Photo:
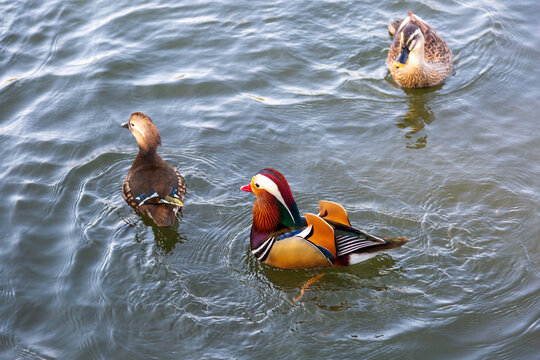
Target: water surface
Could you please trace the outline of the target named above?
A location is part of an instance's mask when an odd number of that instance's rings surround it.
[[[0,357],[29,359],[328,358],[540,358],[540,205],[540,179],[537,70],[540,44],[537,21],[540,5],[525,1],[373,2],[352,1],[276,2],[250,1],[106,1],[1,1],[0,44],[0,138],[3,149],[0,167],[0,193],[3,205],[0,215]],[[352,267],[319,271],[286,271],[264,267],[251,256],[248,243],[253,197],[238,189],[263,167],[277,168],[288,178],[301,212],[315,212],[320,198],[342,203],[355,226],[382,236],[406,236],[411,240],[403,247]],[[119,126],[134,111],[144,111],[154,120],[162,136],[161,156],[182,171],[189,187],[181,219],[174,229],[159,229],[132,213],[121,197],[120,186],[138,149],[132,135]],[[396,86],[384,66],[390,41],[386,24],[409,10],[415,11],[445,37],[456,57],[452,76],[436,88],[409,90]],[[318,274],[324,274],[296,301],[304,284]]]

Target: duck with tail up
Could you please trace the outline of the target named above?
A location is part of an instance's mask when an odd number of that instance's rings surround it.
[[[409,240],[403,237],[382,238],[368,234],[351,226],[346,212],[341,205],[326,201],[319,201],[319,215],[307,213],[301,216],[287,181],[281,173],[273,169],[266,168],[258,172],[248,185],[242,186],[241,190],[254,193],[257,197],[253,207],[253,221],[250,237],[251,251],[257,259],[267,265],[287,269],[306,269],[345,266],[355,264],[375,256],[378,252],[400,247]]]
[[[184,206],[183,201],[186,191],[186,187],[184,179],[177,169],[165,162],[157,153],[157,149],[161,144],[161,137],[150,117],[140,112],[136,112],[130,115],[129,121],[121,125],[131,131],[137,142],[139,151],[123,183],[122,190],[123,199],[136,211],[148,216],[160,227],[171,227],[175,222],[176,214],[180,208]]]
[[[452,69],[453,59],[452,53],[446,42],[428,25],[419,17],[412,12],[408,12],[408,16],[403,19],[397,20],[389,24],[388,29],[393,38],[392,44],[388,52],[387,61],[387,66],[392,76],[398,84],[404,87],[413,88],[420,88],[433,86],[438,84],[444,80],[450,73]]]

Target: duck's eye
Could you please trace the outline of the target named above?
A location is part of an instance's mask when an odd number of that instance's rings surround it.
[[[135,127],[135,123],[133,122],[130,123],[131,127]]]
[[[255,183],[255,187],[258,188],[260,188],[260,185],[257,183]]]

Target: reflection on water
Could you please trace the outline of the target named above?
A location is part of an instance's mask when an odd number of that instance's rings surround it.
[[[167,254],[171,252],[175,248],[177,244],[180,244],[186,241],[186,236],[179,231],[182,222],[181,213],[181,209],[175,223],[171,228],[160,228],[148,217],[139,215],[134,213],[133,215],[127,218],[122,217],[122,221],[125,223],[124,230],[131,229],[131,233],[134,233],[136,243],[137,242],[141,242],[141,235],[144,231],[146,227],[151,228],[154,236],[154,240],[157,246]]]
[[[186,239],[185,235],[178,232],[179,223],[178,225],[178,221],[175,225],[169,228],[161,228],[156,226],[155,224],[151,225],[154,233],[155,241],[158,247],[163,250],[166,254],[170,252],[174,249],[177,244],[182,244]]]
[[[291,302],[296,302],[304,298],[308,299],[322,291],[334,292],[341,289],[357,289],[361,287],[367,287],[371,290],[379,291],[387,289],[386,285],[382,283],[380,279],[391,274],[394,276],[400,276],[404,271],[389,254],[381,254],[378,256],[351,267],[304,270],[286,270],[274,268],[266,266],[261,266],[259,270],[266,280],[274,287],[292,295]],[[319,294],[319,297],[325,297]]]
[[[424,148],[427,144],[427,135],[424,130],[425,126],[431,124],[434,119],[434,115],[429,104],[431,98],[429,95],[435,92],[443,87],[443,83],[426,89],[415,89],[403,88],[403,90],[408,97],[408,112],[400,118],[395,125],[404,130],[406,140],[407,138],[406,148],[413,149],[419,149]]]

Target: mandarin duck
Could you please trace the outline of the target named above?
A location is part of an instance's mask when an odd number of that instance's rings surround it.
[[[301,216],[287,181],[279,171],[267,168],[257,173],[248,185],[242,186],[241,190],[254,193],[257,197],[253,207],[253,220],[250,237],[251,251],[258,260],[267,265],[287,269],[305,269],[352,265],[371,258],[381,251],[399,247],[408,242],[407,238],[401,237],[382,238],[368,234],[351,226],[346,212],[341,205],[326,201],[319,201],[319,215],[307,213]]]
[[[389,32],[393,37],[393,42],[388,52],[387,61],[387,66],[396,82],[402,86],[410,88],[420,88],[433,86],[443,81],[450,73],[452,69],[453,57],[452,53],[446,42],[428,25],[419,17],[412,12],[408,12],[408,16],[403,19],[397,20],[389,24],[388,28]]]
[[[161,137],[150,117],[140,112],[136,112],[130,115],[129,121],[121,125],[131,131],[137,142],[139,151],[123,183],[122,194],[124,199],[135,211],[148,216],[160,227],[171,227],[175,222],[176,214],[180,208],[184,206],[183,201],[186,190],[184,179],[177,169],[165,162],[157,153],[157,149],[161,144]]]

